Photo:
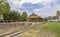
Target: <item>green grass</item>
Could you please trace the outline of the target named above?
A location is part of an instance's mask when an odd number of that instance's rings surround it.
[[[56,36],[56,37],[60,37],[60,22],[49,22],[45,24],[45,26],[41,29],[45,30],[49,30],[55,32]]]

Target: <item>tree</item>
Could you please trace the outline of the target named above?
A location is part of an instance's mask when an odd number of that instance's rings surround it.
[[[19,13],[16,11],[11,11],[9,15],[11,17],[8,19],[15,21],[20,20],[20,13]]]
[[[47,22],[48,21],[48,17],[44,17],[44,21]]]
[[[48,20],[51,20],[52,18],[52,16],[50,16],[49,15]]]
[[[56,20],[57,18],[57,16],[54,16],[51,18]]]
[[[10,20],[17,21],[18,20],[19,22],[20,18],[20,13],[19,13],[16,11],[10,11],[9,13],[5,13],[4,16],[4,20]]]
[[[5,14],[3,13],[9,12],[10,8],[9,4],[8,4],[7,0],[0,0],[0,14]]]
[[[8,15],[8,13],[4,13],[3,16],[4,20],[8,20],[9,13]]]
[[[27,16],[28,16],[26,12],[23,12],[21,18],[22,16],[22,21],[27,21]]]
[[[58,20],[59,20],[60,12],[58,10],[56,14]]]

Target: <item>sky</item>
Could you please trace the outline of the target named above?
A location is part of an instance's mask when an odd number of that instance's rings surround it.
[[[25,10],[29,16],[30,15],[33,13],[35,13],[35,14],[40,16],[43,17],[51,16],[55,16],[58,9],[60,12],[60,0],[7,0],[10,5],[11,9],[11,10],[15,10],[21,12],[19,13],[23,13]]]

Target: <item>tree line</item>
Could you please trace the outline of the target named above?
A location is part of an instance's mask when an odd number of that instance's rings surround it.
[[[23,12],[22,15],[17,11],[11,11],[7,13],[5,13],[3,14],[4,20],[8,20],[17,21],[27,21],[27,16],[28,16],[26,12]]]
[[[59,20],[60,15],[60,11],[59,10],[56,12],[56,16],[49,16],[44,18],[45,21],[52,20],[57,20],[55,19]]]
[[[8,2],[6,1],[8,0],[1,0],[0,3],[0,15],[3,15],[3,19],[6,20],[19,21],[27,21],[27,16],[28,16],[26,12],[23,12],[22,15],[17,11],[12,11],[10,10],[10,6]]]

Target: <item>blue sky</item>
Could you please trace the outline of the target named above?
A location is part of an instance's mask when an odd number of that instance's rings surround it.
[[[51,16],[55,16],[56,15],[56,11],[59,10],[60,10],[60,0],[6,0],[9,2],[11,9],[11,10],[15,10],[20,12],[21,13],[24,11],[26,11],[29,16],[31,14],[34,13],[42,17]]]

